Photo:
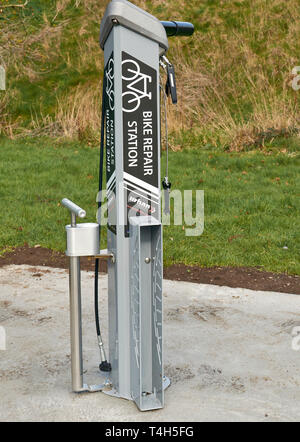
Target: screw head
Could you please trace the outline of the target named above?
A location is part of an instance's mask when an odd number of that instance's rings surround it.
[[[151,258],[147,257],[146,259],[145,257],[145,263],[148,264],[151,262]]]

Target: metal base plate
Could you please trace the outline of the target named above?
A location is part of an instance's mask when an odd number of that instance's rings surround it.
[[[114,388],[110,388],[112,389],[103,390],[101,391],[105,394],[113,397],[126,399],[129,400],[133,400],[132,398],[124,397],[119,394]],[[163,378],[163,389],[166,390],[171,384],[171,382],[169,378],[165,376]],[[108,385],[107,383],[106,387],[110,385],[108,380]]]
[[[110,388],[112,384],[111,383],[111,382],[107,376],[103,375],[100,380],[102,382],[99,384],[95,384],[89,385],[85,383],[83,383],[82,389],[74,391],[76,393],[88,393],[103,392],[103,390]]]

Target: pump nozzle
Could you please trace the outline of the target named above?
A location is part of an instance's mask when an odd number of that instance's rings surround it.
[[[107,360],[103,343],[101,335],[101,333],[98,337],[98,343],[100,352],[100,356],[101,362],[99,366],[100,371],[106,372],[110,372],[111,370],[111,365]]]

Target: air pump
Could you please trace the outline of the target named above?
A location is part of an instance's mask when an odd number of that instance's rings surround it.
[[[157,409],[164,407],[164,391],[171,381],[164,376],[163,363],[163,315],[162,294],[163,272],[160,158],[161,154],[160,125],[160,89],[172,98],[173,103],[177,102],[176,84],[174,67],[165,56],[168,49],[168,36],[188,36],[193,34],[193,24],[181,22],[162,22],[126,0],[112,0],[107,7],[100,27],[100,45],[104,52],[104,66],[100,166],[98,203],[99,207],[97,223],[77,223],[77,218],[85,218],[86,212],[67,198],[61,202],[71,213],[71,224],[66,226],[67,240],[67,254],[70,260],[70,310],[72,389],[76,393],[100,391],[118,397],[133,400],[141,411]],[[95,313],[97,333],[101,361],[100,369],[104,378],[100,385],[89,386],[83,383],[80,261],[81,256],[95,257]],[[99,261],[103,259],[107,260],[108,274],[108,324],[109,350],[106,356],[100,330],[98,307],[98,281]],[[101,212],[103,197],[103,170],[106,161],[107,250],[100,250]],[[167,88],[162,88],[160,80],[160,65],[167,71]],[[167,175],[162,182],[166,193],[171,188]]]

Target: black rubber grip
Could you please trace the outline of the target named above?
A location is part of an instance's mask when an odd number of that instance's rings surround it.
[[[187,22],[167,21],[161,21],[161,22],[165,29],[168,37],[175,36],[189,36],[193,35],[194,31],[194,25],[191,23]]]

